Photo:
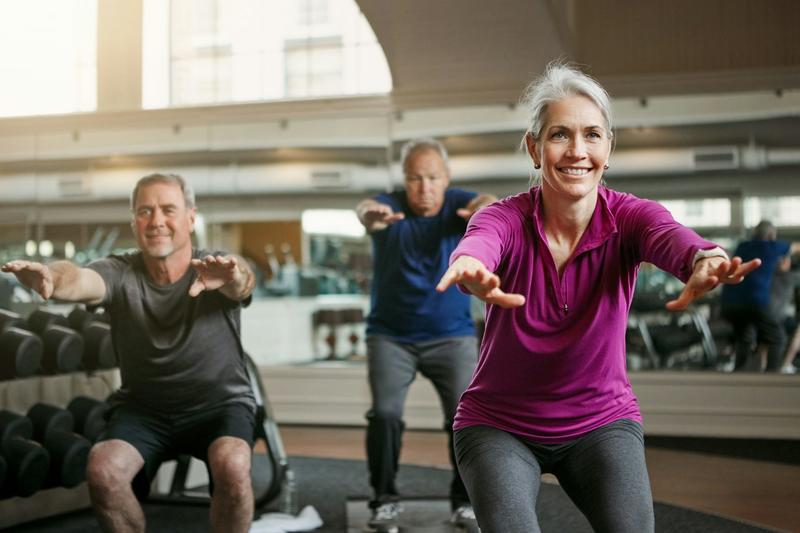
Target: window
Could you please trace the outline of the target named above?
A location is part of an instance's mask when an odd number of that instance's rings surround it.
[[[234,2],[219,0],[144,0],[143,49],[143,107],[148,108],[330,96],[389,92],[391,80],[386,60],[371,28],[353,0],[241,0]]]
[[[310,26],[324,24],[330,20],[330,11],[329,13],[330,4],[329,0],[297,0],[296,5],[297,5],[298,25],[303,26]]]
[[[731,203],[729,199],[723,198],[718,198],[714,199],[665,200],[659,201],[672,215],[678,222],[690,227],[718,227],[729,226],[731,222]]]
[[[355,211],[351,210],[321,209],[303,210],[302,217],[302,228],[305,233],[309,234],[332,235],[351,237],[362,237],[366,234],[364,226],[359,221]]]
[[[343,68],[342,47],[339,39],[322,39],[314,41],[304,41],[286,44],[286,97],[303,97],[337,94],[343,93]]]
[[[753,227],[761,221],[765,219],[770,221],[777,226],[800,226],[800,196],[785,196],[783,197],[751,197],[745,198],[744,205],[744,218],[746,227]]]
[[[93,111],[96,107],[97,93],[96,89],[97,67],[96,57],[97,15],[97,0],[0,0],[0,103],[0,116],[19,116]]]

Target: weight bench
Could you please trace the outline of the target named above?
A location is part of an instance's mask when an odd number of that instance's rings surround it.
[[[285,451],[275,419],[256,366],[249,355],[245,355],[247,372],[256,402],[255,433],[255,444],[251,470],[256,514],[280,495],[287,479],[292,476]],[[159,503],[191,505],[209,505],[210,497],[207,484],[191,487],[190,472],[193,458],[189,455],[180,455],[174,459],[175,463],[174,471],[166,474],[169,487],[164,490],[160,490],[158,481],[169,465],[164,463],[159,471],[147,497],[147,501]]]

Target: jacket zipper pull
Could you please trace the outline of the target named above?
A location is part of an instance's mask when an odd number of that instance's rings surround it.
[[[565,313],[567,313],[569,310],[568,305],[565,303],[564,303],[562,308]]]

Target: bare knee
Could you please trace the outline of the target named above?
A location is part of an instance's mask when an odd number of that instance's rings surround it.
[[[209,460],[215,488],[227,492],[240,493],[249,491],[251,484],[251,450],[247,443],[239,439],[225,438],[226,442],[214,442],[209,451]]]
[[[91,450],[88,461],[86,475],[88,485],[91,492],[98,495],[108,494],[129,486],[133,478],[142,467],[144,462],[137,450],[126,442],[113,440],[98,443]]]

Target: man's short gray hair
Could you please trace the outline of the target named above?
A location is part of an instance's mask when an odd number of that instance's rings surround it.
[[[419,152],[427,150],[432,150],[439,154],[443,161],[446,169],[449,175],[450,170],[447,150],[443,144],[437,140],[432,138],[415,138],[405,143],[401,149],[401,166],[405,175],[408,161],[412,156]]]
[[[175,184],[179,186],[182,192],[185,201],[186,207],[190,209],[195,207],[195,194],[190,184],[181,176],[177,174],[165,173],[154,173],[143,177],[138,180],[131,194],[130,203],[131,210],[135,210],[137,196],[140,189],[153,183],[160,183]]]
[[[767,220],[762,220],[753,228],[752,233],[752,238],[755,240],[775,240],[777,237],[777,230],[774,224]]]

